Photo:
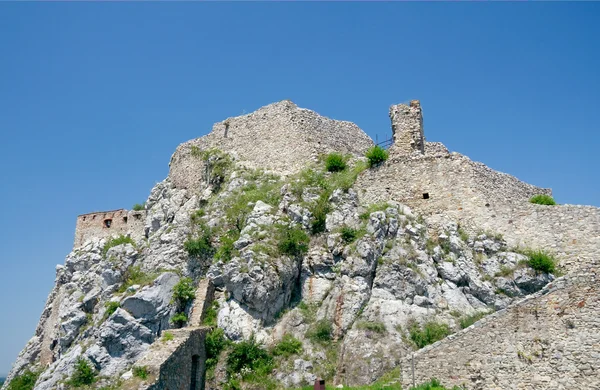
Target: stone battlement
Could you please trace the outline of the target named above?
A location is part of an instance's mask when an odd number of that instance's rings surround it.
[[[93,238],[102,238],[120,235],[129,235],[134,239],[138,239],[144,236],[144,230],[146,210],[136,211],[130,211],[123,209],[95,212],[79,215],[77,219],[75,232],[74,249],[84,244],[86,240]]]

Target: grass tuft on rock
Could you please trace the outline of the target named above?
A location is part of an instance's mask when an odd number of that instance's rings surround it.
[[[327,171],[332,172],[340,172],[346,169],[346,160],[342,154],[338,153],[331,153],[326,156],[325,160],[325,164]]]
[[[387,151],[379,146],[376,145],[372,147],[367,151],[365,155],[367,158],[369,163],[369,167],[373,167],[378,165],[384,162],[388,159],[389,155]]]
[[[451,332],[447,324],[442,323],[438,323],[434,321],[429,321],[421,327],[415,321],[409,328],[409,334],[410,338],[419,349],[438,341],[448,336]]]
[[[530,203],[542,205],[556,205],[556,203],[554,199],[550,196],[545,194],[538,194],[530,198]]]

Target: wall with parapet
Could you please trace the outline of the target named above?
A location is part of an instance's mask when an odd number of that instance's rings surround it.
[[[130,235],[134,240],[138,240],[144,237],[144,231],[146,212],[145,210],[137,211],[130,211],[123,209],[118,210],[96,212],[80,215],[77,218],[74,244],[74,248],[81,246],[89,239],[93,237],[98,238],[103,238],[121,235]]]
[[[305,168],[308,163],[315,161],[320,154],[335,151],[363,155],[369,147],[373,146],[373,140],[356,125],[350,122],[329,119],[309,110],[300,108],[290,101],[287,100],[265,106],[250,114],[230,118],[214,125],[211,133],[203,137],[179,145],[171,160],[169,177],[176,188],[183,188],[197,190],[201,189],[202,178],[204,174],[204,164],[201,159],[192,155],[192,148],[196,147],[200,150],[216,148],[226,152],[232,152],[239,161],[250,168],[259,168],[285,175],[297,172]]]
[[[436,376],[445,386],[464,385],[467,389],[488,390],[522,389],[526,390],[549,389],[600,389],[600,299],[598,267],[599,262],[592,262],[584,269],[556,280],[539,292],[508,308],[490,315],[464,330],[414,353],[414,365],[415,382],[420,383]],[[403,389],[412,386],[412,361],[410,356],[401,363]]]

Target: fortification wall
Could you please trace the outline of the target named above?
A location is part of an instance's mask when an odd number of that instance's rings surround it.
[[[424,215],[430,216],[432,221],[439,220],[440,226],[447,220],[457,221],[470,233],[486,230],[502,234],[510,246],[544,248],[554,252],[568,269],[577,268],[587,260],[600,258],[600,209],[595,207],[566,205],[546,206],[528,203],[533,194],[551,194],[551,190],[536,187],[520,181],[515,177],[496,171],[456,153],[446,154],[441,152],[436,155],[427,155],[418,157],[392,156],[384,165],[364,172],[357,181],[356,186],[361,200],[368,203],[394,200],[408,205]]]
[[[301,170],[310,162],[315,161],[320,154],[334,151],[363,155],[374,142],[359,127],[350,122],[329,119],[309,110],[300,108],[290,101],[282,101],[261,108],[254,112],[243,116],[229,118],[214,125],[211,133],[203,137],[180,144],[171,159],[169,177],[176,188],[200,189],[204,172],[204,164],[202,160],[192,155],[192,148],[196,147],[200,150],[215,148],[231,153],[242,163],[251,168],[260,168],[284,175],[292,174]]]
[[[186,390],[193,389],[200,390],[204,389],[205,364],[206,356],[204,342],[208,328],[185,328],[169,330],[173,336],[173,340],[164,342],[160,341],[153,343],[146,355],[137,362],[135,366],[146,368],[151,377],[155,378],[154,383],[139,388],[151,390]]]
[[[469,389],[501,390],[512,389],[600,389],[600,297],[597,262],[580,273],[566,276],[558,279],[536,294],[506,309],[492,314],[464,330],[419,351],[414,354],[414,371],[416,384],[427,381],[432,377],[440,379],[445,386],[461,385]],[[403,389],[412,386],[412,361],[409,356],[401,364]]]
[[[144,230],[146,211],[131,211],[120,209],[119,210],[96,212],[80,215],[77,218],[75,233],[74,248],[81,246],[87,240],[93,237],[99,238],[103,238],[120,235],[130,235],[134,240],[138,240],[144,237]]]

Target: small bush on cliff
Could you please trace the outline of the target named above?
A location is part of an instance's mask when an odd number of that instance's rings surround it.
[[[369,167],[373,167],[387,160],[389,155],[387,151],[379,146],[376,146],[372,147],[367,151],[365,156],[366,156],[369,162]]]
[[[556,203],[552,197],[548,195],[542,194],[538,194],[530,198],[530,202],[535,204],[546,205],[556,205]]]
[[[182,327],[188,320],[188,318],[186,314],[182,312],[176,314],[170,319],[171,323],[179,327]]]
[[[290,334],[285,334],[280,342],[274,347],[272,352],[274,356],[280,356],[287,357],[291,356],[295,354],[299,354],[303,351],[302,342]]]
[[[165,331],[162,336],[161,341],[164,342],[172,341],[174,338],[173,332]]]
[[[364,231],[360,231],[347,226],[343,226],[340,230],[341,237],[344,242],[348,244],[354,241],[362,235],[364,234]]]
[[[131,237],[121,235],[117,237],[109,239],[105,244],[102,250],[103,257],[104,256],[105,256],[109,249],[116,246],[129,243],[135,247],[135,243]]]
[[[184,247],[190,256],[195,257],[208,257],[212,255],[213,250],[211,240],[211,230],[206,227],[201,229],[197,238],[189,237],[184,243]]]
[[[278,225],[278,249],[281,254],[292,256],[299,256],[305,254],[308,250],[309,237],[301,228],[295,227],[290,227],[283,225]]]
[[[259,344],[258,344],[253,337],[248,340],[233,344],[230,352],[227,358],[227,372],[230,377],[236,374],[241,374],[243,377],[251,373],[255,373],[261,375],[265,375],[271,372],[273,368],[273,359],[267,351]]]
[[[104,316],[105,319],[109,317],[119,308],[120,308],[120,302],[116,301],[110,301],[105,304],[105,306],[106,310]]]
[[[66,384],[76,388],[92,384],[96,382],[97,378],[97,373],[86,359],[82,358],[79,358],[76,363],[74,372],[71,377],[66,383]]]
[[[144,380],[148,378],[148,374],[147,367],[143,366],[142,367],[138,366],[134,366],[133,369],[133,376],[141,379]]]
[[[345,159],[343,155],[339,153],[331,153],[326,156],[325,163],[327,171],[332,172],[338,172],[342,171],[346,169],[346,163]]]
[[[329,202],[329,197],[331,193],[328,191],[326,191],[320,195],[320,196],[313,206],[310,209],[314,219],[311,224],[311,230],[312,234],[317,234],[325,231],[326,227],[326,218],[327,214],[331,211],[331,206]]]
[[[326,320],[321,320],[312,325],[308,331],[306,335],[312,342],[317,343],[326,343],[331,341],[333,331],[332,326],[330,321]]]
[[[379,321],[362,321],[357,324],[357,327],[360,329],[365,330],[377,333],[382,334],[386,333],[386,328],[384,323]]]
[[[195,287],[192,279],[187,277],[183,277],[173,288],[172,301],[179,304],[181,306],[187,305],[187,303],[195,298]]]
[[[486,311],[487,312],[478,312],[474,314],[465,316],[460,319],[460,325],[462,329],[464,329],[470,326],[484,317],[490,313]]]
[[[124,278],[125,282],[121,286],[118,291],[119,293],[123,293],[130,287],[134,285],[138,285],[143,286],[151,284],[157,277],[159,275],[156,273],[147,273],[143,271],[140,266],[131,266],[125,271]]]
[[[425,323],[421,328],[417,323],[413,323],[409,328],[409,332],[410,338],[415,344],[419,349],[440,340],[444,338],[450,334],[450,330],[447,324],[432,321]]]
[[[140,204],[136,203],[135,205],[134,203],[133,210],[136,211],[141,211],[145,209],[145,203]]]
[[[32,371],[28,370],[24,371],[21,375],[15,376],[7,386],[7,390],[32,390],[41,372],[36,371]]]
[[[555,260],[553,256],[541,250],[535,251],[527,251],[526,254],[529,258],[527,262],[528,266],[537,271],[547,273],[555,273],[556,269]]]
[[[228,341],[225,337],[223,329],[218,328],[214,328],[207,334],[205,339],[206,361],[206,365],[207,369],[213,367],[217,364],[219,356],[221,352],[227,345]]]

